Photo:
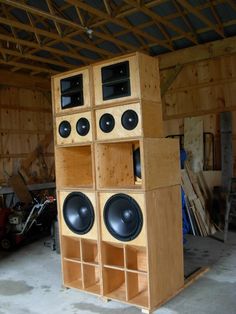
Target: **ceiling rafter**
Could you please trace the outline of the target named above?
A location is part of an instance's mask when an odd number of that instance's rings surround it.
[[[88,31],[86,30],[88,29],[70,20],[56,16],[52,15],[52,14],[45,11],[40,10],[34,7],[32,7],[26,4],[11,0],[0,0],[0,3],[3,2],[9,5],[29,12],[43,17],[48,19],[57,21],[59,23],[69,26],[73,29],[81,30],[84,32]],[[111,36],[106,35],[98,31],[94,31],[94,35],[103,39],[106,40],[114,42],[116,44],[124,46],[128,49],[138,50],[136,49],[138,48],[134,46],[117,39],[115,39]],[[89,49],[93,51],[93,48],[87,44],[87,49]]]
[[[53,7],[53,3],[52,5],[51,0],[45,0],[47,4],[49,10],[52,15],[56,15],[55,12],[54,8]],[[61,28],[58,22],[54,20],[53,21],[55,26],[60,37],[62,37],[63,33],[62,35],[62,32]]]
[[[214,17],[218,24],[219,28],[224,36],[225,38],[224,30],[224,26],[223,28],[222,22],[219,16],[215,7],[215,5],[214,5],[212,0],[209,1],[210,5],[210,8]]]
[[[110,22],[118,25],[126,29],[135,34],[137,34],[148,40],[152,42],[156,42],[156,44],[159,44],[171,50],[170,46],[159,39],[147,33],[132,25],[131,25],[126,21],[113,16],[110,16],[105,12],[95,8],[81,1],[75,0],[65,0],[69,3],[83,9],[92,14],[97,16]]]
[[[144,5],[141,5],[137,2],[133,0],[123,0],[127,3],[133,6],[138,8],[138,10],[139,10],[150,17],[151,18],[158,23],[161,23],[174,31],[178,34],[181,34],[189,40],[195,44],[197,44],[197,43],[193,37],[192,36],[192,35],[185,32],[181,29],[170,22],[165,18],[161,16],[158,15]]]
[[[225,37],[224,34],[220,28],[219,25],[215,25],[207,18],[203,15],[197,7],[193,7],[190,3],[185,0],[177,0],[181,5],[182,6],[184,7],[191,13],[201,20],[203,23],[211,28],[219,35],[223,38]]]

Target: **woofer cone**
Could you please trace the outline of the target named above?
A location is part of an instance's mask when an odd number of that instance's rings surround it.
[[[129,109],[124,112],[121,118],[121,122],[123,127],[128,130],[132,130],[137,126],[139,119],[137,113],[133,110]]]
[[[70,135],[71,131],[71,126],[69,122],[65,120],[64,120],[60,123],[59,128],[59,133],[61,137],[66,138]]]
[[[99,121],[99,125],[101,130],[106,133],[108,133],[112,131],[115,125],[115,121],[114,117],[110,114],[108,113],[106,113],[102,115]]]
[[[141,179],[141,168],[140,153],[140,148],[138,148],[134,150],[133,155],[134,171],[135,176]]]
[[[88,233],[92,227],[94,223],[94,211],[92,203],[86,195],[80,192],[73,192],[68,195],[67,196],[64,202],[63,207],[63,214],[64,220],[69,229],[75,233],[80,235]]]
[[[106,227],[112,236],[119,240],[124,241],[130,241],[134,239],[138,236],[142,229],[143,223],[143,218],[141,210],[137,202],[131,197],[125,194],[120,193],[116,194],[109,198],[105,205],[104,210],[103,216]]]
[[[89,119],[87,119],[83,117],[81,118],[77,121],[76,128],[77,133],[82,136],[86,136],[88,133],[90,129],[90,124],[88,120]]]

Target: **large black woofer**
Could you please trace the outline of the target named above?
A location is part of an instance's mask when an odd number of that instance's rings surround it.
[[[70,135],[71,131],[71,126],[69,122],[65,120],[61,122],[59,126],[59,133],[61,137],[66,138]]]
[[[106,113],[102,115],[99,121],[99,125],[101,130],[106,133],[108,133],[112,131],[115,125],[115,121],[114,117],[110,114],[108,113]]]
[[[75,233],[80,234],[80,235],[88,233],[92,227],[94,223],[94,211],[93,206],[88,197],[84,194],[80,192],[73,192],[68,195],[67,196],[64,202],[63,207],[63,214],[64,220],[69,229]]]
[[[104,210],[104,221],[107,228],[111,235],[117,239],[123,241],[130,241],[134,239],[138,236],[142,229],[143,223],[143,219],[142,212],[137,202],[131,197],[125,194],[116,194],[109,198],[105,205]]]
[[[133,110],[129,109],[131,110],[126,110],[123,114],[121,118],[121,122],[123,127],[128,130],[132,130],[137,126],[139,119],[137,113]]]
[[[138,148],[134,150],[133,155],[133,156],[134,172],[135,176],[141,179],[141,168],[140,153],[140,148]]]
[[[83,117],[81,118],[77,121],[76,128],[78,134],[82,136],[86,136],[88,133],[90,129],[90,124],[88,120],[89,119],[87,119]]]

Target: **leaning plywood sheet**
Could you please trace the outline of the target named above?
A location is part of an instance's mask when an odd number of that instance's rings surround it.
[[[187,153],[188,157],[188,159],[194,172],[197,172],[203,170],[203,160],[204,156],[203,143],[203,121],[201,118],[197,117],[193,117],[189,118],[185,118],[184,121],[184,147]]]

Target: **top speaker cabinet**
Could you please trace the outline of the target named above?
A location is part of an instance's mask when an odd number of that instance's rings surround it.
[[[54,93],[53,97],[54,105],[54,113],[56,114],[61,113],[65,114],[84,109],[91,107],[91,98],[92,92],[90,80],[90,67],[86,67],[88,68],[83,68],[76,71],[71,71],[67,72],[62,75],[60,74],[53,77],[52,82],[53,89]]]
[[[160,96],[158,60],[149,56],[138,53],[134,53],[123,58],[108,60],[110,61],[96,64],[93,68],[95,97],[95,105],[107,104],[121,102],[127,102],[144,99],[154,101],[160,101]]]

